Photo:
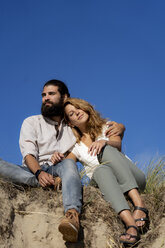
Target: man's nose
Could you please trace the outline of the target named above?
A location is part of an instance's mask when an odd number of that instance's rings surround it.
[[[50,100],[50,99],[49,95],[45,95],[44,100],[45,102]]]

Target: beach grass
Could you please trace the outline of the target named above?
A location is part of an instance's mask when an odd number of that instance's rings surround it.
[[[165,186],[165,156],[163,156],[157,159],[153,159],[151,160],[146,168],[146,184],[145,193],[155,193],[159,192],[161,187],[164,186]]]

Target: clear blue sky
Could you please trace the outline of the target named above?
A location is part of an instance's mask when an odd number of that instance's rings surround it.
[[[165,123],[165,18],[165,1],[141,0],[83,0],[47,0],[0,0],[0,79],[1,91],[0,104],[1,108],[0,127],[0,157],[14,163],[21,164],[21,156],[18,142],[20,129],[23,119],[29,116],[40,113],[42,85],[49,79],[55,78],[65,81],[68,86],[73,97],[79,97],[87,100],[95,106],[104,116],[126,125],[126,130],[123,142],[123,149],[126,154],[135,161],[142,163],[157,155],[164,155]]]

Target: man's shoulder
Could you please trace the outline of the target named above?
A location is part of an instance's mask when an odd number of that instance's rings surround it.
[[[43,117],[40,113],[40,115],[33,115],[28,117],[24,119],[24,122],[33,122],[38,121],[44,118]]]

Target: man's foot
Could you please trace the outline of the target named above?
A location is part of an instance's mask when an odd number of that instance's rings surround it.
[[[74,209],[69,209],[66,213],[64,218],[62,220],[58,228],[59,230],[63,235],[63,239],[66,241],[71,242],[77,242],[78,238],[79,228],[79,213]]]

